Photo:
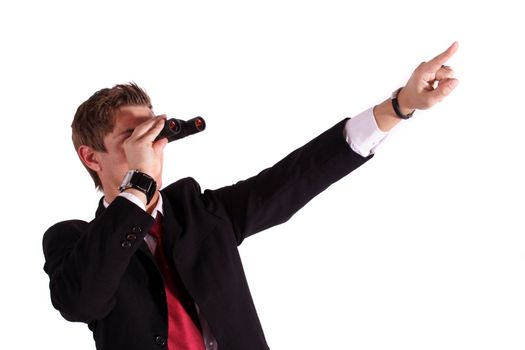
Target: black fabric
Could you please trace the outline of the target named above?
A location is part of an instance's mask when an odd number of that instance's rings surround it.
[[[269,349],[250,294],[237,247],[246,237],[286,221],[310,200],[329,186],[367,161],[372,157],[365,158],[352,151],[343,136],[344,120],[281,160],[253,177],[230,186],[202,192],[198,183],[192,178],[181,179],[162,190],[164,217],[165,252],[173,261],[186,288],[199,307],[218,342],[220,350],[260,350]],[[44,236],[43,247],[46,260],[44,269],[49,276],[52,303],[67,320],[86,322],[94,333],[97,349],[160,349],[167,336],[167,320],[163,281],[154,259],[143,238],[154,222],[152,217],[125,198],[118,197],[105,209],[100,201],[95,220],[88,222],[76,220],[62,221],[48,229]]]

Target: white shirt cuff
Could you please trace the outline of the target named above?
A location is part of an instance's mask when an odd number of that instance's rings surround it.
[[[141,208],[145,211],[146,211],[145,205],[144,204],[142,200],[136,196],[128,192],[121,192],[118,196],[124,197],[125,198],[132,202]]]
[[[353,151],[364,157],[367,157],[375,152],[375,149],[381,144],[388,134],[388,132],[384,132],[380,130],[375,120],[372,107],[366,110],[354,117],[348,120],[343,131],[345,137],[348,144],[349,144]]]

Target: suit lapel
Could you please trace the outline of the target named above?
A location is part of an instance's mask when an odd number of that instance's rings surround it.
[[[98,208],[97,208],[95,216],[98,217],[103,212],[105,208],[103,203],[104,197],[100,197],[102,198],[99,200]]]
[[[182,234],[182,227],[179,222],[176,218],[174,214],[175,213],[170,203],[161,191],[161,195],[163,196],[163,213],[164,213],[162,225],[164,242],[165,254],[170,257],[173,256],[173,252],[176,242],[178,242]]]

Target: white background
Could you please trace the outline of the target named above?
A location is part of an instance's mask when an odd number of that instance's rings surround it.
[[[405,82],[419,62],[428,60],[457,40],[461,46],[450,63],[461,83],[447,100],[395,129],[371,161],[318,196],[288,222],[249,239],[240,248],[251,289],[271,349],[525,349],[525,226],[523,222],[524,176],[523,104],[524,24],[518,1],[288,1],[53,1],[4,1],[0,7],[0,58],[2,226],[0,315],[2,321],[0,343],[2,349],[94,349],[94,342],[86,325],[66,322],[51,305],[41,246],[42,234],[55,222],[73,218],[92,219],[100,196],[76,156],[70,140],[70,124],[77,106],[98,89],[134,80],[151,94],[155,112],[185,119],[201,114],[207,121],[207,131],[166,147],[165,182],[192,175],[205,188],[216,188],[256,174],[345,117],[352,116],[381,101]]]

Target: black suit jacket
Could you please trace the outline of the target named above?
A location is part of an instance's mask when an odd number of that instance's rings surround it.
[[[198,183],[192,178],[181,179],[162,190],[166,254],[172,258],[184,284],[208,322],[221,350],[262,350],[268,348],[250,293],[237,247],[248,236],[286,221],[312,198],[368,160],[352,151],[343,136],[344,119],[273,166],[246,180],[218,189],[201,191]],[[162,277],[143,238],[154,222],[151,216],[125,198],[117,197],[106,209],[100,203],[95,218],[91,223],[75,220],[60,222],[48,229],[43,238],[43,248],[46,261],[44,269],[49,276],[52,303],[67,320],[86,322],[94,333],[97,349],[157,349],[165,347],[167,332],[167,310]]]

